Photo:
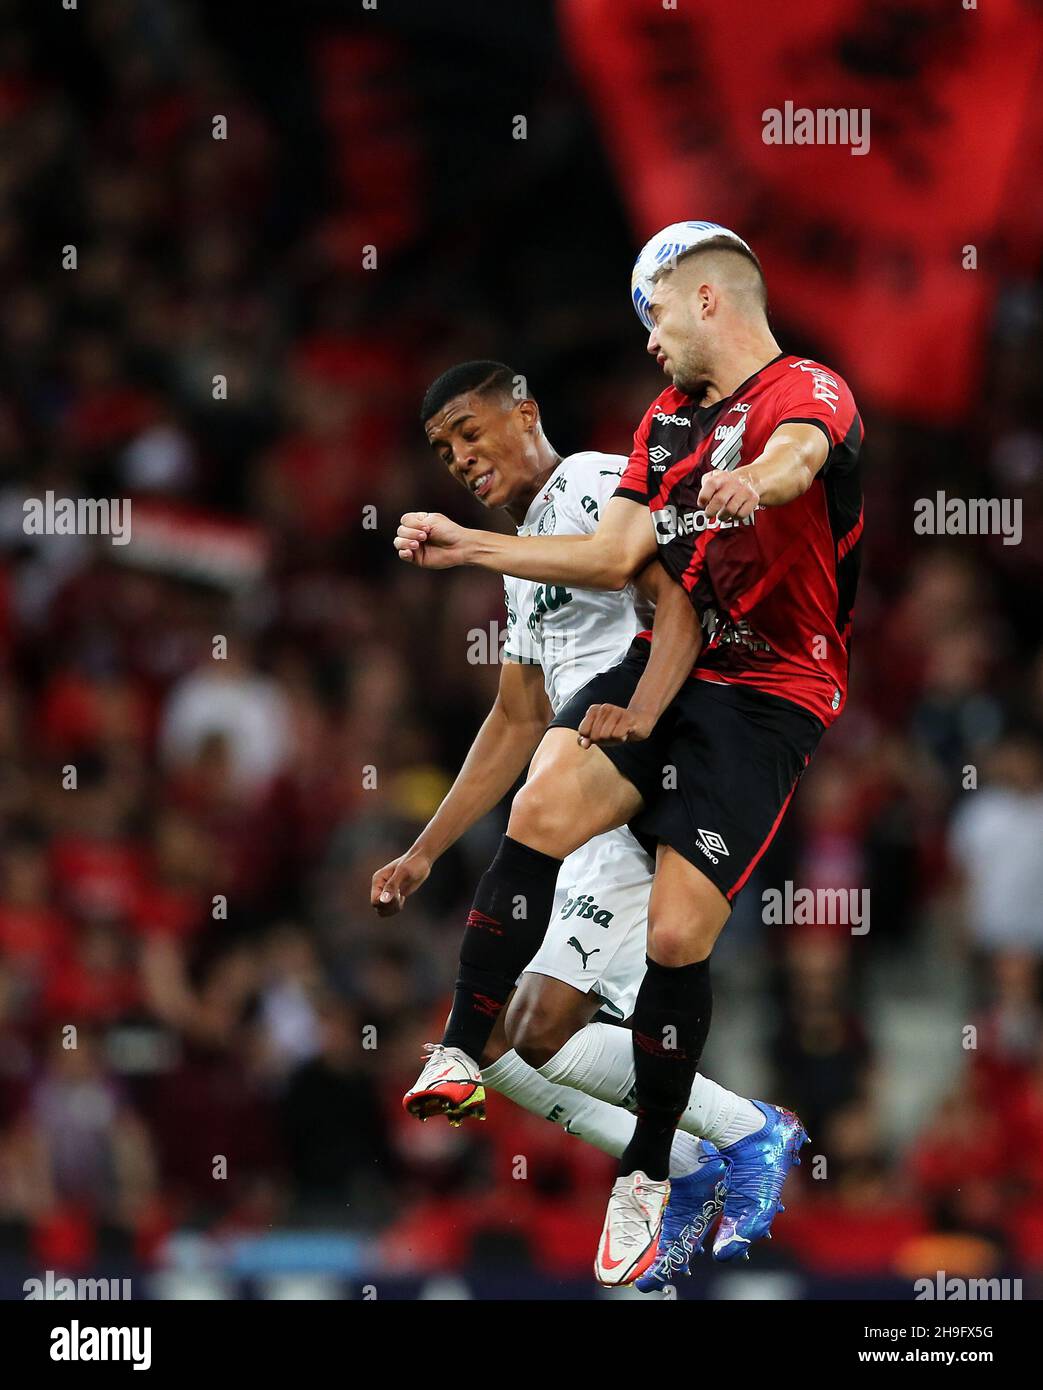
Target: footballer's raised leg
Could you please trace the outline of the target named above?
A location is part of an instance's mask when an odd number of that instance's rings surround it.
[[[514,800],[508,829],[493,860],[479,884],[465,927],[452,1009],[441,1044],[435,1044],[419,1079],[403,1098],[405,1109],[421,1118],[440,1111],[461,1119],[484,1104],[478,1063],[496,1021],[523,971],[543,940],[552,911],[557,877],[564,857],[595,836],[626,823],[642,805],[638,792],[598,749],[580,749],[573,731],[550,729],[536,752],[528,780]]]
[[[669,1192],[669,1155],[672,1138],[688,1100],[709,1029],[712,1005],[708,954],[731,909],[725,899],[686,862],[661,845],[650,902],[647,970],[637,997],[632,1022],[637,1118],[634,1134],[620,1161],[619,1175],[610,1198],[595,1265],[598,1281],[609,1285],[633,1282],[654,1260]]]
[[[637,1122],[633,1138],[620,1162],[620,1181],[637,1193],[648,1183],[666,1180],[671,1134],[685,1110],[709,1027],[711,1002],[709,955],[731,911],[729,899],[700,870],[666,844],[660,846],[649,912],[649,967],[638,995],[633,1022]],[[719,1149],[729,1164],[728,1188],[714,1245],[714,1258],[723,1261],[746,1255],[753,1241],[770,1237],[771,1224],[780,1207],[783,1184],[807,1137],[798,1117],[773,1105],[751,1102],[764,1119],[755,1131]],[[628,1218],[615,1190],[608,1211],[603,1242],[613,1236],[613,1224]]]
[[[480,1059],[483,1083],[533,1114],[542,1116],[569,1134],[619,1159],[633,1135],[635,1118],[624,1109],[567,1086],[548,1081],[510,1046],[507,1010],[502,1011]],[[671,1148],[670,1175],[677,1180],[680,1196],[673,1218],[679,1229],[696,1223],[699,1236],[720,1212],[728,1166],[712,1146],[678,1129]],[[525,972],[510,1003],[525,1019],[536,1020],[545,1043],[553,1048],[584,1028],[605,1001],[598,995],[544,974]],[[625,1034],[625,1029],[606,1024]]]

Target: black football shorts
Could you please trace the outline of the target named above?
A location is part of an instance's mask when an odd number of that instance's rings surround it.
[[[647,740],[601,749],[640,793],[645,805],[629,826],[641,840],[665,843],[702,871],[731,903],[774,837],[798,782],[825,729],[813,715],[793,703],[737,685],[687,679]],[[628,705],[649,658],[650,642],[637,637],[622,662],[589,680],[551,722],[550,727],[577,729],[591,704]]]

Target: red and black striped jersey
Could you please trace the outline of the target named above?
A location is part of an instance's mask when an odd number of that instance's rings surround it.
[[[616,494],[649,506],[664,567],[688,592],[706,628],[706,643],[692,674],[699,679],[745,685],[804,707],[828,726],[843,706],[847,690],[852,610],[859,571],[863,508],[859,460],[863,429],[851,392],[837,373],[809,359],[780,354],[722,400],[703,408],[673,386],[655,400],[635,433],[634,449]],[[732,469],[757,459],[774,430],[784,423],[809,423],[821,429],[829,442],[828,459],[806,494],[782,506],[760,508],[742,523],[709,519],[697,501],[703,477],[710,469]]]

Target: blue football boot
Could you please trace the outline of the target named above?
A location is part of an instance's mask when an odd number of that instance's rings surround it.
[[[715,1147],[706,1141],[699,1141],[700,1164],[691,1174],[672,1178],[669,1201],[664,1216],[657,1257],[650,1269],[636,1280],[635,1287],[643,1292],[658,1291],[681,1275],[690,1275],[689,1261],[694,1253],[701,1253],[705,1236],[722,1209],[728,1188],[729,1166]]]
[[[719,1151],[730,1163],[728,1189],[713,1248],[713,1257],[721,1262],[741,1256],[748,1258],[749,1246],[756,1240],[770,1237],[771,1224],[777,1212],[784,1209],[779,1201],[790,1167],[800,1163],[799,1150],[809,1139],[800,1120],[793,1112],[754,1100],[753,1103],[765,1116],[765,1123],[759,1130]]]

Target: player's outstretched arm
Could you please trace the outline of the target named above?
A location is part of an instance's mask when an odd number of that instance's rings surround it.
[[[596,532],[586,535],[518,537],[473,530],[459,526],[441,514],[420,512],[404,514],[394,543],[400,558],[426,568],[442,569],[462,565],[475,565],[497,573],[540,582],[570,584],[586,589],[623,590],[655,554],[656,543],[648,508],[627,498],[613,497],[606,506]]]
[[[435,861],[485,814],[496,806],[527,766],[553,714],[546,694],[542,667],[506,661],[502,664],[498,694],[453,784],[435,814],[408,851],[373,874],[370,903],[382,917],[400,912],[407,898],[425,882]]]
[[[578,730],[581,746],[643,740],[648,737],[661,715],[689,675],[702,647],[702,631],[698,616],[686,591],[670,578],[657,560],[653,560],[637,578],[637,588],[656,604],[649,661],[626,709],[610,705],[591,705]]]
[[[778,427],[769,438],[760,456],[750,464],[731,471],[712,471],[705,474],[698,499],[708,517],[738,520],[747,518],[760,506],[770,507],[784,505],[806,492],[828,457],[829,444],[824,433],[816,425],[789,423]]]

